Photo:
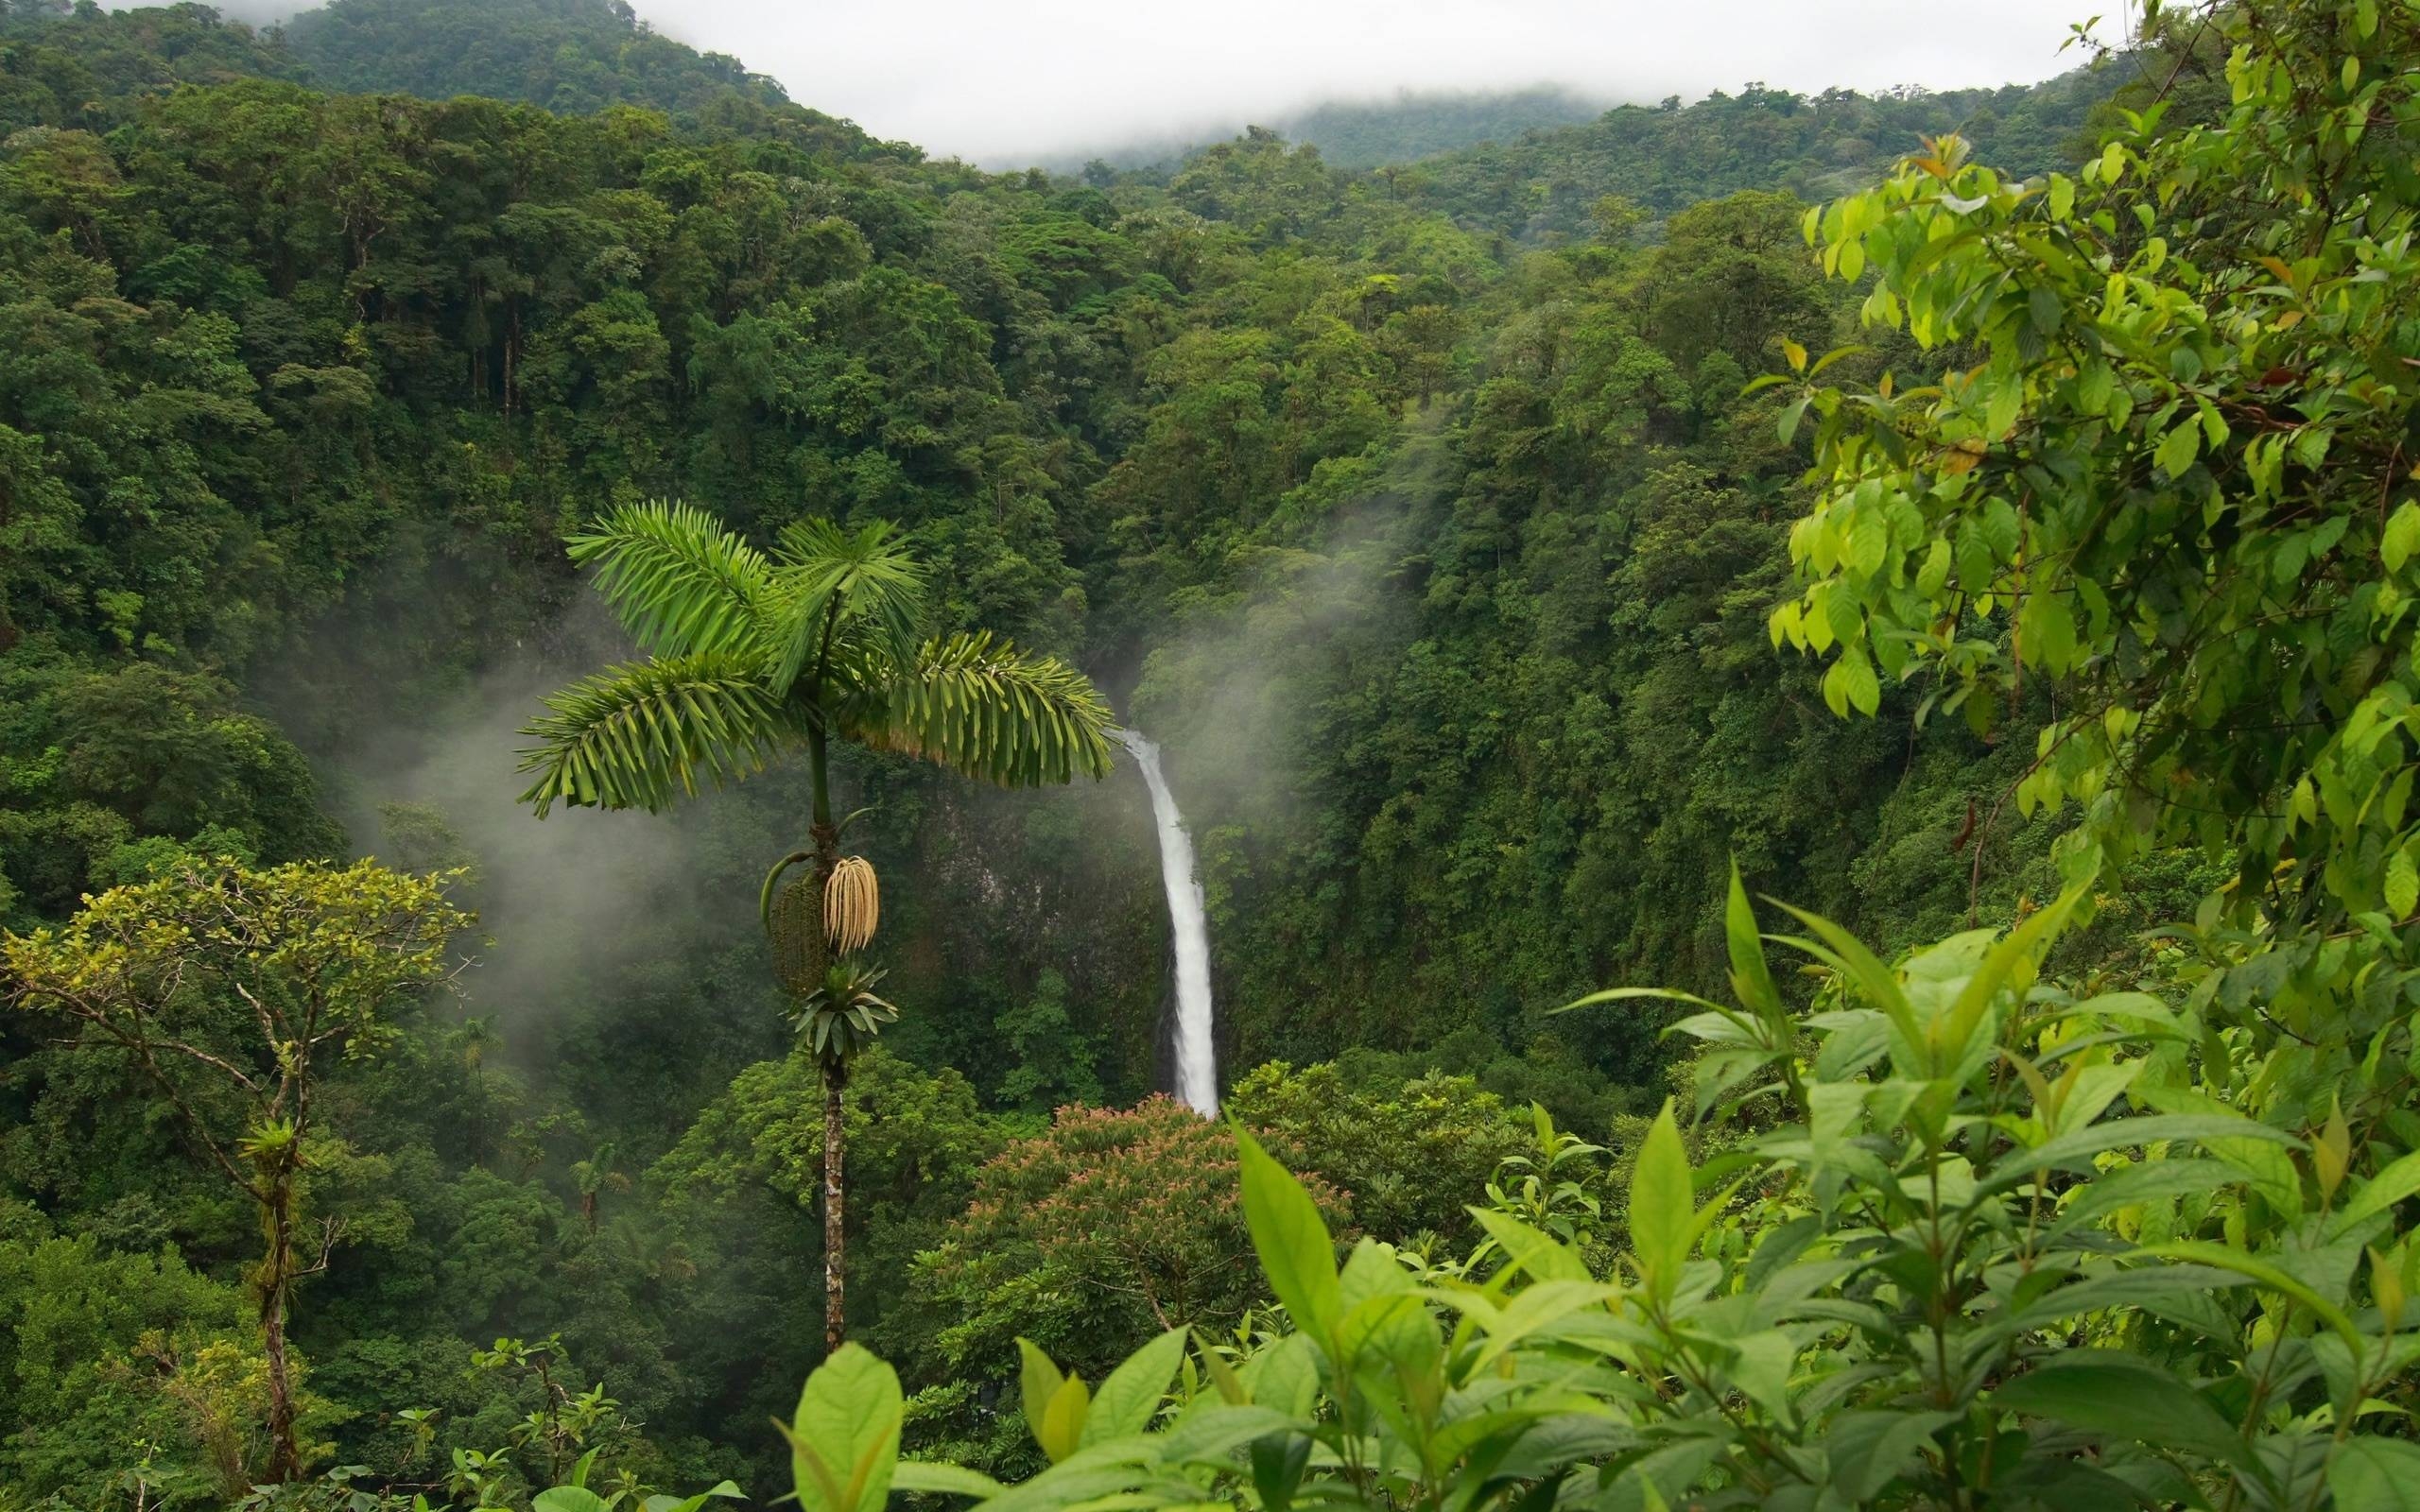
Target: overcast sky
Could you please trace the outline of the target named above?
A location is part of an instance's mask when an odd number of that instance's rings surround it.
[[[799,102],[853,119],[873,133],[995,165],[1253,121],[1324,97],[1388,95],[1398,90],[1564,83],[1610,99],[1651,101],[1675,93],[1690,98],[1752,80],[1812,92],[1835,84],[1870,89],[1914,82],[1936,88],[2039,80],[2081,60],[2058,50],[2071,22],[2122,7],[2092,0],[635,0],[639,13],[661,31],[706,49],[733,54],[779,80]]]

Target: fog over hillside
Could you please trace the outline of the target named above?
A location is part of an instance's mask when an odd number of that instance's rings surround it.
[[[739,59],[811,108],[852,119],[875,135],[994,166],[1073,165],[1092,156],[1145,163],[1253,124],[1279,127],[1395,105],[1398,96],[1507,96],[1526,107],[1554,94],[1597,104],[1695,97],[1754,80],[1809,93],[1836,86],[1872,91],[1913,83],[1942,89],[2043,80],[2076,61],[2060,48],[2076,18],[2066,0],[1844,0],[1810,7],[1781,0],[1718,0],[1684,9],[1631,0],[1522,0],[1489,9],[1484,27],[1446,0],[1405,0],[1381,9],[1347,0],[1239,0],[1211,20],[1194,12],[1098,0],[1041,0],[1018,7],[931,0],[902,8],[855,8],[784,0],[633,0],[637,21],[666,37]],[[289,0],[224,0],[223,14],[263,24],[310,9]],[[1426,152],[1497,137],[1497,129],[1446,131]],[[1582,118],[1548,108],[1530,120],[1517,108],[1505,117],[1511,129]]]

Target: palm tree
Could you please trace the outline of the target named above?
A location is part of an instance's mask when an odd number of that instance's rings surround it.
[[[1005,787],[1056,783],[1108,772],[1110,711],[1088,679],[1054,659],[1026,655],[982,631],[931,636],[925,631],[925,572],[894,527],[881,521],[852,530],[821,519],[786,525],[769,551],[759,551],[691,506],[656,503],[615,509],[570,544],[574,561],[594,567],[596,585],[647,658],[610,667],[548,697],[548,713],[528,727],[521,769],[535,778],[524,798],[543,818],[554,803],[660,811],[701,789],[751,776],[776,756],[804,750],[813,786],[806,849],[788,854],[767,877],[762,903],[769,934],[781,919],[810,921],[782,940],[784,984],[810,1000],[827,991],[835,944],[825,927],[824,885],[844,866],[829,792],[829,749],[836,739],[913,755]],[[817,1056],[826,1079],[826,1343],[836,1351],[843,1341],[839,1106],[848,1059],[873,1030],[871,1024],[835,1056]],[[852,905],[834,927],[852,950],[869,935],[871,869],[849,857]],[[778,910],[773,890],[784,870],[802,862],[808,869]]]

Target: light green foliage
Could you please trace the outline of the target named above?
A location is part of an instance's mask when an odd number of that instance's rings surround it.
[[[1317,1175],[1344,1194],[1356,1228],[1401,1244],[1424,1233],[1459,1238],[1467,1230],[1466,1205],[1503,1163],[1528,1148],[1530,1125],[1526,1113],[1514,1113],[1467,1077],[1430,1074],[1398,1084],[1352,1084],[1333,1063],[1294,1069],[1272,1061],[1237,1079],[1222,1101],[1225,1113],[1281,1153],[1291,1169]]]
[[[1262,1295],[1248,1264],[1252,1242],[1239,1203],[1235,1143],[1225,1132],[1164,1096],[1130,1109],[1062,1108],[1046,1130],[1010,1144],[979,1171],[963,1212],[916,1265],[917,1293],[935,1314],[928,1357],[908,1362],[938,1381],[1005,1378],[1021,1336],[1081,1373],[1103,1374],[1133,1346],[1175,1326],[1223,1331],[1237,1325]],[[1347,1201],[1315,1177],[1311,1188],[1328,1214],[1341,1218]]]
[[[2219,123],[2159,134],[2154,112],[2075,174],[2020,183],[1966,162],[1955,142],[1807,220],[1828,266],[1846,279],[1879,270],[1865,316],[1932,347],[1972,341],[1983,360],[1932,387],[1858,395],[1814,387],[1824,495],[1791,537],[1807,590],[1775,613],[1774,635],[1827,656],[1860,696],[1876,670],[1897,680],[1938,674],[1936,703],[1987,729],[2031,672],[2068,693],[2016,797],[2021,809],[2076,802],[2087,824],[2075,853],[2187,841],[2238,853],[2231,922],[2273,902],[2293,919],[2409,913],[2385,895],[2407,843],[2401,666],[2411,647],[2402,576],[2411,383],[2399,361],[2420,334],[2408,246],[2420,198],[2399,140],[2420,117],[2420,101],[2395,63],[2416,45],[2407,10],[2363,6],[2286,6],[2256,34],[2236,18],[2235,105]]]
[[[899,1450],[903,1402],[895,1372],[854,1344],[838,1351],[806,1381],[788,1432],[800,1504],[813,1512],[880,1512],[886,1501]]]
[[[2205,1085],[2170,1099],[2180,1113],[2220,1101],[2290,1129],[2317,1130],[2334,1120],[2369,1132],[2371,1156],[2415,1142],[2405,1014],[2413,957],[2415,717],[2406,530],[2412,496],[2420,185],[2405,143],[2420,119],[2410,66],[2420,34],[2410,8],[2312,2],[2213,12],[2206,25],[2228,43],[2232,103],[2210,123],[2167,130],[2153,109],[2075,173],[2018,184],[1967,161],[1955,141],[1807,220],[1827,266],[1850,280],[1876,269],[1867,319],[1974,355],[1936,386],[1841,390],[1808,379],[1822,494],[1791,534],[1801,590],[1772,613],[1772,635],[1829,659],[1826,687],[1854,706],[1876,675],[1924,690],[1924,706],[1988,730],[2029,685],[2059,700],[2012,788],[2015,808],[2073,814],[2062,861],[2071,877],[2119,869],[2160,847],[2193,846],[2233,876],[2202,902],[2170,964],[2213,1038],[2201,1048]],[[2275,1172],[2267,1186],[2282,1218],[2306,1211]],[[2336,1177],[2374,1172],[2350,1146],[2335,1154]]]
[[[473,920],[446,903],[443,879],[405,876],[366,861],[342,868],[308,862],[255,870],[229,859],[184,860],[162,877],[95,896],[63,929],[0,935],[9,1006],[64,1026],[71,1056],[119,1058],[126,1079],[160,1102],[210,1170],[255,1211],[261,1254],[246,1277],[258,1302],[267,1390],[267,1480],[291,1480],[304,1469],[303,1414],[285,1331],[296,1280],[326,1267],[340,1229],[333,1219],[320,1224],[316,1262],[304,1228],[310,1172],[331,1162],[321,1127],[327,1082],[342,1062],[372,1059],[404,1037],[397,1021],[412,997],[449,976],[448,945]]]
[[[1298,1330],[1259,1348],[1239,1369],[1201,1357],[1208,1379],[1158,1431],[1073,1447],[1082,1385],[1027,1346],[1028,1413],[1053,1465],[1024,1485],[993,1493],[934,1474],[922,1483],[1007,1507],[1076,1505],[1115,1494],[1133,1505],[1520,1504],[1546,1487],[1637,1506],[1749,1499],[1760,1506],[2321,1505],[2364,1507],[2407,1446],[2388,1435],[2410,1396],[2415,1347],[2396,1323],[2416,1263],[2391,1212],[2420,1182],[2394,1161],[2376,1179],[2335,1185],[2353,1155],[2221,1107],[2166,1111],[2193,1082],[2199,1015],[2138,992],[2078,994],[2042,975],[2042,961],[2078,901],[2072,894],[2007,935],[1970,931],[1886,967],[1829,921],[1802,915],[1811,936],[1774,936],[1822,966],[1826,983],[1813,1009],[1768,1021],[1789,1040],[1790,1076],[1771,1068],[1717,1089],[1722,1116],[1769,1101],[1779,1115],[1694,1169],[1668,1107],[1645,1139],[1630,1189],[1630,1249],[1614,1274],[1593,1276],[1576,1248],[1501,1215],[1488,1223],[1510,1260],[1483,1282],[1412,1268],[1366,1239],[1341,1268],[1312,1196],[1240,1132],[1243,1207],[1266,1280]]]
[[[261,1359],[247,1301],[238,1290],[196,1273],[172,1253],[111,1253],[92,1238],[56,1237],[31,1210],[0,1204],[0,1414],[12,1427],[0,1451],[0,1486],[47,1486],[95,1502],[113,1493],[128,1445],[148,1442],[155,1450],[144,1470],[153,1502],[173,1505],[212,1505],[244,1493],[267,1463]]]

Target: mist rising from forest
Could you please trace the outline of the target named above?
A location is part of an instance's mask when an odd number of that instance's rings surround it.
[[[752,911],[739,890],[715,884],[702,842],[711,816],[702,803],[662,816],[556,807],[543,822],[518,798],[529,780],[516,771],[523,727],[542,713],[545,695],[632,651],[599,603],[584,593],[531,635],[500,638],[477,670],[444,691],[405,698],[393,627],[339,616],[312,638],[313,687],[342,690],[353,716],[318,741],[317,764],[355,851],[412,869],[464,867],[472,873],[457,899],[479,916],[475,967],[458,981],[468,1015],[490,1019],[517,1051],[534,1050],[540,1034],[578,995],[643,967],[666,936],[726,932]],[[417,589],[425,601],[476,613],[462,598],[475,590],[440,576]]]
[[[1393,455],[1365,493],[1343,504],[1322,528],[1321,553],[1270,553],[1246,602],[1213,621],[1195,623],[1152,655],[1132,700],[1142,730],[1164,747],[1178,799],[1196,825],[1241,825],[1267,835],[1281,834],[1316,809],[1318,800],[1305,792],[1302,742],[1320,738],[1303,718],[1306,700],[1323,693],[1348,671],[1365,635],[1404,600],[1402,584],[1417,524],[1443,490],[1444,450],[1432,422],[1407,427]]]

